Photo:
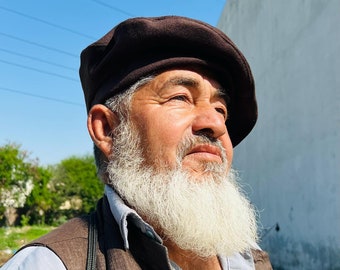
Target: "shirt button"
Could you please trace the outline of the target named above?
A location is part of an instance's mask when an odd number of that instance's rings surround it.
[[[149,238],[154,239],[154,235],[152,231],[148,229],[146,230],[146,234]]]

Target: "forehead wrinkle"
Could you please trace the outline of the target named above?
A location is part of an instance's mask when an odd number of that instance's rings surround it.
[[[175,85],[181,85],[191,87],[196,87],[200,84],[199,83],[196,79],[188,77],[182,76],[177,76],[175,77],[170,79],[170,82]]]
[[[199,86],[199,84],[198,80],[195,79],[187,76],[182,75],[179,75],[172,77],[165,82],[162,86],[160,90],[162,90],[172,86],[183,86],[193,88],[195,88]]]

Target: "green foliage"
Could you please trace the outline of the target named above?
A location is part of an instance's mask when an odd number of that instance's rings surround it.
[[[54,196],[53,197],[53,201],[59,205],[58,208],[62,210],[61,212],[66,218],[70,218],[76,216],[87,213],[95,209],[96,201],[103,195],[103,183],[97,178],[95,165],[93,156],[74,157],[74,156],[64,160],[53,169],[53,178],[51,182]]]
[[[25,244],[47,233],[53,229],[53,227],[49,226],[32,226],[30,227],[26,226],[21,228],[16,227],[8,228],[0,228],[0,250],[5,250],[7,249],[16,250]]]
[[[0,147],[0,187],[7,188],[13,185],[16,185],[18,180],[22,180],[26,179],[29,175],[30,169],[30,163],[25,162],[28,156],[28,153],[20,149],[20,145],[10,143]]]
[[[13,225],[14,223],[7,220],[15,218],[16,224],[26,225],[31,224],[41,224],[58,225],[70,218],[90,212],[95,208],[97,200],[102,196],[103,190],[103,185],[96,175],[96,169],[93,156],[88,155],[80,157],[73,156],[64,160],[53,166],[45,167],[39,166],[37,160],[30,160],[28,152],[22,150],[18,144],[6,144],[0,148],[0,226],[5,220],[7,225]]]
[[[37,163],[36,161],[29,160],[29,156],[28,152],[21,150],[20,145],[9,143],[0,148],[0,211],[2,211],[0,216],[4,219],[7,225],[12,225],[15,221],[16,213],[16,209],[24,206],[27,197],[33,188],[33,184]]]
[[[30,217],[25,215],[21,215],[21,219],[20,222],[21,226],[25,227],[23,226],[28,226],[30,219]]]
[[[52,173],[50,169],[41,167],[37,167],[35,171],[34,180],[33,182],[34,186],[31,192],[27,197],[24,209],[25,215],[22,215],[22,218],[28,218],[30,224],[45,224],[46,215],[49,218],[54,211],[51,211],[53,206],[53,199],[52,201],[53,194],[49,187],[49,183],[52,177]]]

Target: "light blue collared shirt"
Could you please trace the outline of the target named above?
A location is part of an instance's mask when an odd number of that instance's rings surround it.
[[[1,270],[46,270],[46,269],[53,270],[66,270],[65,266],[57,255],[49,249],[45,247],[28,247],[15,254],[5,265],[1,266]],[[162,244],[162,240],[150,225],[143,221],[143,220],[133,209],[129,208],[112,188],[106,185],[105,188],[105,195],[107,196],[110,208],[115,220],[119,226],[125,249],[129,249],[128,234],[128,224],[127,217],[130,216],[137,227],[139,227],[143,233],[154,240]],[[252,255],[250,249],[248,251],[242,254],[238,253],[230,257],[218,256],[223,270],[254,270],[255,268]],[[180,268],[173,262],[169,260],[170,264],[174,270],[180,270]],[[255,243],[253,247],[259,249],[259,248]]]

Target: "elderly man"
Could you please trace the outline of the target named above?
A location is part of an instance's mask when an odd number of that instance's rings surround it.
[[[82,52],[80,74],[88,112],[88,129],[95,146],[95,156],[99,176],[106,185],[104,197],[98,203],[96,212],[88,216],[74,219],[25,247],[6,265],[4,269],[17,269],[16,265],[21,265],[22,269],[184,269],[271,269],[268,257],[257,245],[256,213],[237,185],[237,177],[231,166],[234,147],[246,137],[258,119],[252,74],[245,58],[227,36],[217,29],[202,22],[182,17],[170,16],[156,18],[134,18],[123,22]]]

